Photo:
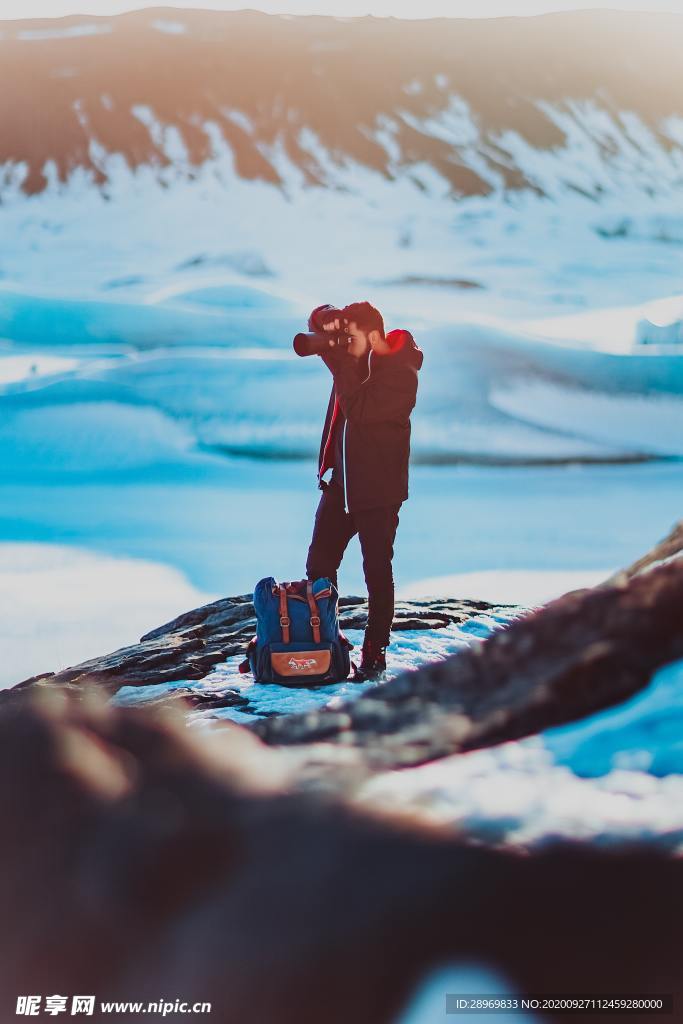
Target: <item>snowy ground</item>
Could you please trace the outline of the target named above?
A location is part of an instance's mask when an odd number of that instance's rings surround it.
[[[160,697],[165,693],[189,688],[202,693],[219,694],[227,689],[236,689],[250,701],[248,711],[229,708],[213,711],[198,711],[189,718],[194,724],[201,725],[220,718],[241,722],[253,721],[253,716],[305,711],[356,695],[373,684],[355,684],[349,681],[322,687],[290,687],[256,684],[250,674],[240,675],[237,667],[243,658],[241,654],[228,659],[199,682],[181,681],[144,687],[122,687],[114,698],[117,703],[136,704]],[[390,677],[425,662],[445,657],[486,636],[494,629],[511,621],[517,614],[515,610],[502,608],[477,616],[460,626],[452,625],[440,630],[394,632],[387,656],[387,673]],[[363,630],[344,630],[357,650],[351,652],[352,659],[356,657],[363,638]]]
[[[583,721],[548,730],[538,736],[451,758],[419,768],[379,776],[365,787],[363,801],[385,808],[393,806],[448,825],[490,843],[535,848],[556,837],[577,838],[604,845],[627,841],[648,841],[679,853],[683,852],[683,746],[681,742],[681,712],[683,693],[683,661],[660,670],[644,692],[615,709],[606,710]]]

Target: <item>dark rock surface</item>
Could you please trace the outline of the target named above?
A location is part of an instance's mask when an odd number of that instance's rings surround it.
[[[217,664],[229,657],[243,652],[256,627],[251,594],[224,598],[186,613],[144,635],[138,643],[55,673],[48,673],[25,680],[4,694],[12,694],[38,683],[65,686],[98,685],[112,692],[122,686],[143,686],[179,680],[202,679]],[[436,629],[452,623],[460,623],[493,606],[486,602],[460,600],[435,599],[396,602],[394,630]],[[360,596],[340,597],[341,625],[343,629],[364,628],[367,618],[367,601]]]
[[[0,915],[5,931],[0,962],[0,1021],[14,1020],[18,993],[93,993],[99,999],[211,1001],[211,1020],[234,1024],[389,1024],[427,968],[445,962],[488,964],[520,991],[683,993],[680,965],[680,922],[683,915],[683,861],[634,848],[608,852],[570,844],[552,845],[530,857],[468,845],[463,838],[370,816],[333,799],[290,793],[279,752],[266,749],[244,729],[227,725],[204,737],[186,729],[178,713],[112,707],[94,690],[83,701],[58,689],[34,691],[0,708]],[[124,1024],[140,1024],[138,1013],[116,1016]]]

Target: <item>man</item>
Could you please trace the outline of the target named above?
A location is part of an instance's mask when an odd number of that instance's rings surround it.
[[[310,580],[326,575],[337,585],[337,572],[349,540],[358,532],[368,593],[368,614],[360,665],[353,665],[355,681],[381,678],[386,668],[386,654],[394,612],[393,547],[402,502],[408,498],[408,467],[410,447],[410,416],[415,403],[423,354],[408,331],[395,330],[386,335],[381,314],[369,302],[357,302],[339,311],[328,305],[315,308],[309,319],[309,330],[337,332],[345,329],[349,342],[339,345],[331,338],[329,351],[321,354],[334,379],[321,441],[318,470],[319,487],[322,491],[305,569]],[[329,481],[322,479],[329,468],[332,472]]]

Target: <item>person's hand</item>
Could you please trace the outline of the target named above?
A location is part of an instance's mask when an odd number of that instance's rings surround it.
[[[329,332],[334,332],[338,333],[340,330],[340,322],[339,317],[323,325],[323,330]],[[329,344],[332,347],[336,346],[336,339],[330,339]]]
[[[345,330],[348,321],[344,320],[342,326],[342,321],[339,317],[323,325],[323,330],[329,332],[335,332],[337,335],[341,331]],[[338,348],[342,351],[346,351],[345,345],[341,344],[338,345],[337,340],[331,338],[329,342],[330,347]],[[351,339],[347,336],[345,339],[346,346],[350,345]]]

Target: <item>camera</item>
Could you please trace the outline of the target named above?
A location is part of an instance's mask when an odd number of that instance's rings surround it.
[[[319,331],[298,333],[294,338],[293,345],[295,352],[300,356],[319,355],[329,350],[331,341],[337,346],[345,348],[349,343],[349,339],[346,327],[342,320],[343,327],[338,331]],[[341,311],[333,309],[325,312],[327,322],[342,318]]]

